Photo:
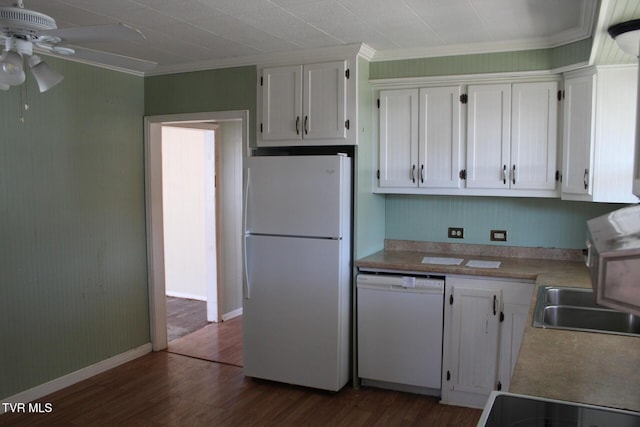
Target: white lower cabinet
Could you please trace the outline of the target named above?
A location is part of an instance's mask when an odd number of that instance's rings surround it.
[[[483,406],[489,393],[497,387],[499,348],[499,323],[502,300],[500,289],[459,286],[455,285],[450,287],[445,304],[445,348],[444,354],[442,399],[447,403],[460,404],[472,406]]]
[[[502,322],[500,342],[500,359],[498,376],[499,380],[499,385],[502,391],[508,391],[510,387],[510,380],[514,370],[518,355],[524,329],[525,328],[530,304],[524,304],[504,303],[503,307],[504,321]],[[533,291],[533,285],[529,286]]]
[[[491,390],[508,391],[511,375],[516,361],[534,287],[532,281],[518,281],[507,279],[464,276],[447,276],[445,297],[443,351],[442,396],[442,403],[473,407],[483,408]]]

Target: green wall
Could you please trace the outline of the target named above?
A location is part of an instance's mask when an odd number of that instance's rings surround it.
[[[250,133],[250,145],[255,147],[256,135],[256,118],[257,68],[253,66],[240,67],[219,69],[149,77],[145,78],[145,115],[158,115],[199,112],[241,110],[249,110]]]
[[[457,243],[576,249],[585,248],[586,232],[586,220],[609,212],[624,205],[566,201],[555,199],[493,197],[475,197],[400,195],[387,195],[386,212],[386,238],[391,239]],[[508,242],[491,242],[489,238],[491,229],[507,230]],[[447,227],[464,227],[464,239],[460,240],[447,238]]]
[[[355,180],[356,184],[355,211],[355,227],[354,234],[356,259],[366,256],[383,248],[385,233],[385,195],[373,194],[373,158],[377,145],[373,140],[373,105],[372,90],[369,81],[369,64],[366,60],[358,58],[358,104],[359,144],[357,148]]]
[[[0,92],[0,334],[2,341],[0,355],[0,398],[10,396],[149,342],[149,326],[146,257],[143,139],[143,78],[47,57],[47,62],[65,76],[63,83],[41,95],[29,74],[27,85]],[[24,113],[24,124],[19,121],[22,91],[30,108]]]
[[[508,245],[513,246],[571,248],[584,248],[587,219],[607,213],[622,205],[573,202],[555,199],[523,198],[402,195],[386,195],[386,223],[385,238],[393,239],[459,243]],[[588,61],[592,43],[591,38],[551,49],[455,56],[379,62],[371,63],[369,77],[373,80],[379,79],[510,72],[540,71],[556,69]],[[506,229],[508,233],[508,243],[490,242],[489,235],[490,229]],[[465,239],[459,241],[446,238],[447,227],[465,227]]]
[[[383,61],[371,63],[370,72],[370,79],[377,79],[419,77],[509,72],[524,72],[556,69],[567,66],[588,61],[591,49],[592,38],[549,49],[540,49],[510,52],[503,52],[482,54],[458,55],[401,60]]]

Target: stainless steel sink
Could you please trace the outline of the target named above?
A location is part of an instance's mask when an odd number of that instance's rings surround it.
[[[534,313],[533,326],[536,327],[573,330],[628,335],[640,336],[640,317],[595,305],[595,297],[592,290],[583,288],[559,287],[540,287]]]
[[[559,287],[544,287],[544,293],[544,302],[546,306],[554,305],[555,306],[571,306],[589,308],[604,308],[595,304],[595,296],[592,290],[583,288]]]

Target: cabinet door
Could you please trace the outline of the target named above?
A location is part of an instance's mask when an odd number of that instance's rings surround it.
[[[496,388],[497,383],[498,365],[499,324],[501,305],[501,291],[493,289],[467,288],[454,286],[451,290],[454,304],[451,304],[450,357],[447,368],[450,372],[449,386],[453,391],[486,395]]]
[[[501,391],[509,391],[510,382],[515,366],[528,316],[529,309],[529,305],[511,304],[504,303],[504,321],[502,324],[500,343],[500,354],[499,379],[502,387]]]
[[[593,163],[593,139],[594,131],[593,127],[595,111],[594,95],[595,75],[590,75],[565,79],[565,85],[563,141],[563,166],[562,193],[574,195],[592,195],[591,175]]]
[[[497,84],[495,85],[470,85],[468,89],[468,117],[467,140],[467,187],[472,188],[497,189],[509,187],[508,175],[510,147],[511,86],[507,84]]]
[[[304,138],[317,139],[346,139],[346,99],[345,84],[346,61],[338,61],[334,62],[304,65],[303,98],[303,120]]]
[[[379,183],[380,187],[416,187],[418,179],[417,161],[418,153],[418,89],[410,89],[408,90],[384,90],[380,92],[379,129],[379,160],[380,176]]]
[[[556,82],[514,84],[512,88],[512,121],[511,144],[511,161],[509,175],[511,188],[518,189],[541,190],[553,190],[556,186],[557,129],[558,103]]]
[[[621,66],[601,68],[597,72],[597,84],[594,96],[597,102],[594,124],[595,129],[592,182],[593,187],[592,200],[597,202],[620,203],[637,203],[638,199],[634,196],[632,192],[634,148],[636,137],[636,125],[637,99],[633,94],[637,93],[638,81],[638,75],[636,67]]]
[[[262,140],[294,140],[302,138],[302,66],[290,66],[286,67],[264,68],[262,78]]]
[[[461,118],[460,97],[462,90],[461,86],[429,88],[420,89],[420,126],[418,151],[419,157],[419,186],[430,188],[459,188],[461,181],[459,177],[462,157]]]

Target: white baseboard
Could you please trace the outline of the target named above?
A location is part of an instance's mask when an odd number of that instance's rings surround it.
[[[136,348],[112,357],[50,381],[9,397],[1,399],[3,403],[27,403],[38,399],[96,375],[135,359],[151,352],[152,347],[150,342]],[[3,404],[0,410],[0,414],[5,412]]]
[[[204,296],[192,294],[177,292],[170,291],[166,291],[166,295],[172,297],[182,298],[187,299],[202,301],[207,301],[206,296]]]
[[[223,314],[222,316],[222,320],[224,321],[229,320],[233,318],[237,317],[243,314],[243,310],[242,307],[227,313]]]

